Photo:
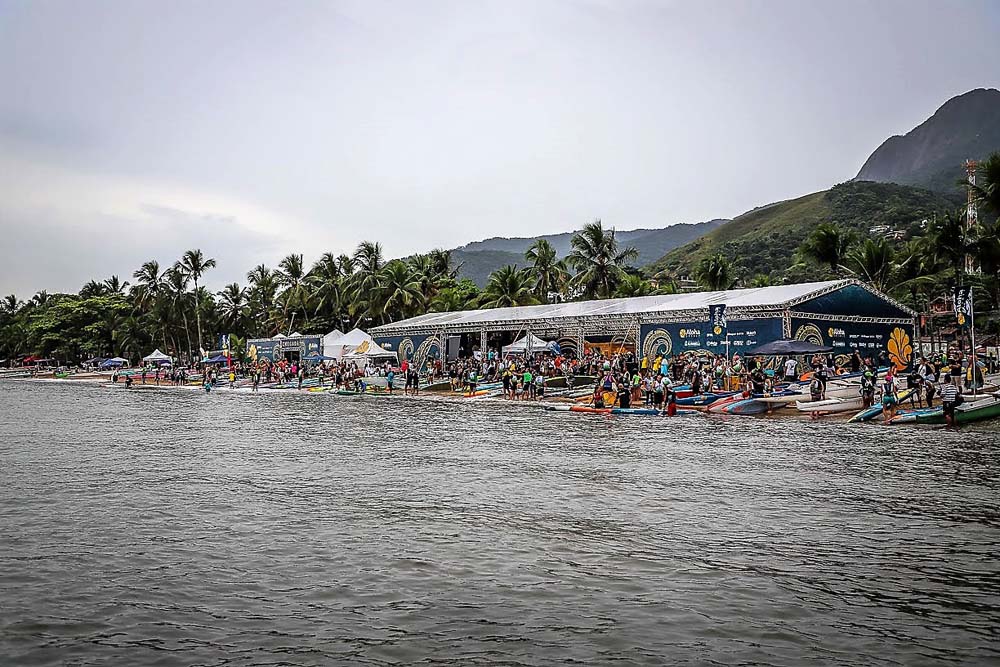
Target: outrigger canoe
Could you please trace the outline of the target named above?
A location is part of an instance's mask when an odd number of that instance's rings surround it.
[[[1000,418],[1000,392],[972,401],[967,398],[965,402],[955,408],[955,422],[959,424],[976,422],[989,419]],[[915,422],[925,424],[946,424],[943,409],[939,407],[930,412],[917,415]]]
[[[798,400],[795,407],[800,411],[814,413],[836,413],[857,410],[864,404],[861,395],[853,398],[831,398],[824,400],[803,402]]]
[[[554,411],[593,414],[625,415],[644,416],[655,416],[666,415],[663,411],[651,408],[597,408],[582,406],[560,404],[556,405],[547,405],[543,406],[545,410]],[[691,409],[677,411],[675,416],[687,416],[700,414],[698,411]]]
[[[869,421],[879,416],[883,413],[881,402],[877,402],[869,408],[863,409],[851,418],[847,423],[864,422]],[[909,398],[913,391],[911,388],[898,393],[898,398],[900,403]]]
[[[568,388],[567,376],[555,376],[544,379],[544,386],[547,388]],[[595,376],[578,375],[573,377],[573,387],[582,387],[593,386],[597,379]]]

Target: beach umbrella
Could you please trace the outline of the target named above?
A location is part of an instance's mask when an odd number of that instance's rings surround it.
[[[771,356],[786,355],[806,355],[833,351],[832,347],[816,344],[808,341],[790,340],[776,340],[758,347],[751,351],[750,354],[757,355]]]

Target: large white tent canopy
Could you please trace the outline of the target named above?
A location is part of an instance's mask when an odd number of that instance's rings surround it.
[[[372,331],[379,338],[424,333],[453,333],[511,329],[536,330],[578,327],[582,322],[614,322],[619,328],[623,324],[661,321],[666,317],[692,320],[705,318],[710,305],[725,304],[731,316],[758,316],[763,312],[779,313],[803,302],[854,286],[878,300],[893,313],[887,317],[912,318],[914,312],[857,280],[830,281],[751,288],[558,303],[553,304],[431,313],[377,327]]]
[[[506,355],[511,354],[518,355],[541,352],[550,352],[559,353],[559,347],[558,343],[544,340],[533,334],[530,333],[511,344],[502,348],[502,352]]]
[[[360,346],[366,343],[378,347],[375,342],[369,334],[357,328],[349,332],[336,337],[328,341],[324,336],[323,354],[328,357],[339,359],[353,352]]]

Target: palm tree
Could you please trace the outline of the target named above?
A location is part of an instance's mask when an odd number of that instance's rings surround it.
[[[14,315],[20,308],[23,304],[17,299],[16,295],[10,294],[3,298],[2,302],[0,302],[0,312],[10,315]]]
[[[638,275],[630,274],[624,278],[615,291],[614,296],[618,298],[648,296],[654,293],[654,288],[649,282]]]
[[[878,290],[884,291],[889,284],[894,266],[894,249],[885,238],[872,239],[867,237],[863,242],[850,249],[845,257],[847,268],[859,278],[868,282]]]
[[[853,235],[844,231],[841,227],[831,223],[821,223],[815,227],[813,231],[799,247],[799,251],[803,256],[820,264],[826,264],[834,274],[840,274],[844,258],[853,241]]]
[[[181,260],[181,264],[194,283],[195,292],[198,292],[200,278],[207,270],[216,266],[216,261],[212,258],[205,258],[200,249],[193,249],[185,252]],[[204,350],[203,346],[201,326],[200,308],[196,307],[195,311],[197,323],[198,342],[199,350]]]
[[[149,309],[162,290],[163,286],[163,276],[160,272],[160,268],[157,260],[151,260],[144,263],[133,275],[136,282],[132,289],[133,300],[137,307],[143,310]]]
[[[122,283],[117,275],[113,275],[105,281],[106,293],[110,295],[123,295],[130,284],[126,281]]]
[[[722,291],[730,289],[735,283],[731,264],[723,254],[719,253],[714,256],[703,258],[695,269],[693,276],[702,286],[712,291]]]
[[[580,287],[589,298],[607,298],[612,294],[625,275],[624,268],[626,264],[638,257],[638,251],[631,247],[619,249],[615,236],[615,229],[604,231],[601,220],[597,220],[584,226],[580,232],[574,235],[571,241],[572,250],[568,258],[569,263],[577,270],[576,276],[572,279],[571,284]]]
[[[251,286],[248,298],[252,317],[255,324],[254,328],[258,335],[266,335],[279,329],[283,319],[280,312],[273,311],[278,287],[278,281],[274,272],[261,263],[253,269],[246,275]]]
[[[230,327],[229,331],[242,331],[247,309],[247,290],[235,282],[225,286],[218,294],[220,303],[222,321]]]
[[[308,314],[307,305],[309,293],[306,282],[306,275],[303,260],[303,254],[292,254],[287,255],[279,264],[278,282],[286,287],[282,293],[283,311],[286,318],[290,307],[295,304],[302,309],[306,322],[308,322]]]
[[[410,257],[407,263],[414,277],[419,283],[421,291],[427,300],[432,299],[445,277],[444,274],[439,273],[438,268],[432,258],[429,254],[421,254]]]
[[[187,312],[191,305],[191,299],[188,288],[190,278],[186,268],[178,261],[164,273],[166,288],[166,303],[172,315],[181,317],[187,341],[188,356],[190,360],[192,346]]]
[[[355,264],[353,259],[350,255],[342,254],[337,257],[337,263],[340,274],[346,278],[351,276],[355,270]]]
[[[393,260],[384,267],[381,276],[380,290],[384,304],[382,310],[382,316],[388,316],[397,315],[404,318],[425,300],[419,278],[405,262],[398,260]]]
[[[773,283],[770,277],[766,274],[755,274],[746,285],[752,288],[759,288],[771,286]]]
[[[560,291],[568,275],[565,262],[558,259],[555,248],[545,239],[538,239],[524,254],[526,260],[531,264],[530,271],[534,281],[534,287],[537,297],[544,302],[548,302],[548,295],[552,292]]]
[[[528,269],[520,269],[512,265],[507,265],[499,269],[490,276],[488,283],[480,298],[482,307],[487,308],[507,307],[536,304],[538,301],[533,294],[531,278]]]
[[[318,315],[325,309],[332,320],[339,322],[344,298],[343,284],[344,278],[341,272],[340,260],[331,253],[324,253],[310,270],[307,279],[308,285],[312,291],[312,297],[315,306],[314,315]]]
[[[90,280],[80,289],[79,296],[82,298],[88,298],[104,296],[108,293],[108,288],[106,283],[94,280]]]
[[[457,278],[461,266],[452,268],[452,251],[438,248],[429,251],[428,255],[433,266],[435,275],[442,278]]]
[[[964,208],[948,212],[942,217],[935,219],[928,230],[927,236],[931,239],[931,250],[935,262],[941,270],[950,270],[959,275],[964,272],[966,254],[973,250],[966,232],[966,212]]]
[[[352,305],[359,317],[365,313],[374,316],[376,315],[381,273],[384,267],[384,260],[381,245],[375,242],[363,241],[355,252],[353,257],[356,270],[354,277],[353,301]]]
[[[46,290],[41,290],[32,297],[31,301],[34,305],[39,306],[44,305],[48,301],[50,296]]]

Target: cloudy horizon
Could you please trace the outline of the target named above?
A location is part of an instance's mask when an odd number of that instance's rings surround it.
[[[663,2],[291,2],[136,3],[0,0],[0,230],[6,247],[0,294],[75,291],[88,279],[125,278],[149,258],[168,266],[187,248],[198,247],[219,263],[204,279],[215,290],[262,262],[274,267],[289,252],[303,252],[309,264],[325,251],[350,253],[361,240],[379,240],[390,258],[497,236],[529,236],[570,231],[597,217],[620,230],[734,217],[756,206],[821,190],[853,177],[871,152],[889,136],[908,132],[954,95],[1000,84],[1000,5],[988,2],[699,3]]]

